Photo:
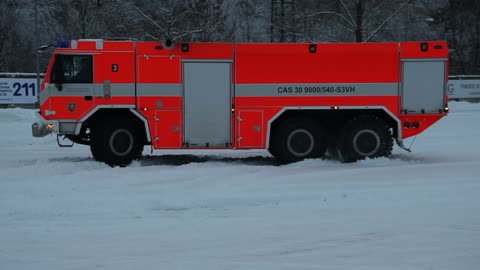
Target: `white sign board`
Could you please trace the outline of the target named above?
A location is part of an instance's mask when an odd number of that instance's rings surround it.
[[[480,98],[480,80],[472,80],[464,79],[462,80],[449,80],[448,83],[447,94],[449,97],[449,99],[458,99],[456,98],[462,99],[467,98],[465,99],[472,98]]]
[[[0,78],[0,104],[32,104],[38,101],[38,95],[36,87],[36,79],[24,78]]]

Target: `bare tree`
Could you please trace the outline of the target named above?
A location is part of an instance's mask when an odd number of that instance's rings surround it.
[[[256,41],[266,41],[265,30],[266,26],[267,12],[265,5],[261,3],[265,1],[253,0],[238,0],[232,1],[231,10],[228,16],[231,16],[234,20],[230,23],[233,24],[235,29],[234,28],[235,37],[237,41],[249,42]]]
[[[365,42],[369,41],[447,39],[450,48],[455,50],[451,53],[451,72],[458,74],[480,74],[480,1],[476,0],[276,0],[278,4],[287,3],[291,6],[283,10],[283,19],[276,18],[272,24],[272,0],[70,0],[38,0],[40,21],[38,26],[41,43],[52,43],[60,39],[99,38],[129,38],[143,40],[163,40],[167,38],[186,41],[217,41],[270,42],[273,30],[280,40],[292,42],[343,41]],[[5,71],[33,71],[34,43],[33,0],[0,0],[0,70]],[[48,61],[48,55],[41,58],[43,71]],[[425,18],[432,18],[433,23],[426,24]],[[278,9],[276,14],[282,17],[282,9]]]
[[[13,35],[12,29],[15,29],[17,22],[17,7],[15,1],[6,1],[0,3],[0,68],[7,67],[8,58],[10,51],[10,43],[12,39],[12,33]]]
[[[396,17],[403,8],[413,0],[338,0],[338,2],[336,10],[328,10],[316,12],[309,14],[310,17],[325,16],[330,16],[335,19],[338,25],[353,36],[356,42],[366,42],[370,41],[389,23]]]
[[[475,0],[448,0],[444,6],[439,6],[434,3],[426,2],[432,7],[431,12],[436,24],[440,24],[443,28],[441,38],[447,39],[449,46],[452,50],[451,57],[451,73],[456,74],[480,74],[480,18],[478,14],[480,14],[480,3]]]
[[[223,0],[190,0],[187,5],[189,12],[187,17],[186,24],[189,29],[199,29],[190,35],[191,39],[195,41],[220,41],[224,40],[224,34],[227,30],[226,25],[226,19],[225,17]]]
[[[24,10],[24,3],[19,0],[5,0],[0,2],[0,71],[5,72],[11,72],[22,71],[28,69],[33,69],[31,41],[28,39],[29,29],[22,29],[21,24],[26,22],[21,19],[25,17]]]
[[[99,10],[98,19],[96,26],[95,32],[97,32],[100,37],[108,39],[135,39],[143,35],[142,18],[138,16],[138,13],[135,6],[132,2],[123,0],[102,0],[101,7]]]

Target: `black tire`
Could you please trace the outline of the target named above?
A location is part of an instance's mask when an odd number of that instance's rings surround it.
[[[101,125],[98,124],[91,127],[90,140],[90,148],[92,155],[95,160],[100,162],[104,162],[104,149],[100,146],[104,144],[105,130]]]
[[[300,161],[307,158],[322,158],[325,154],[327,145],[326,140],[326,134],[320,125],[320,124],[313,121],[295,118],[291,118],[286,120],[278,126],[272,129],[272,135],[268,151],[282,163],[288,163]]]
[[[341,132],[336,145],[336,156],[343,162],[353,162],[367,158],[387,157],[391,155],[393,144],[393,138],[390,129],[383,120],[376,116],[370,115],[362,115],[351,120],[346,124]]]
[[[111,166],[122,166],[120,167],[128,166],[134,159],[138,159],[142,154],[144,143],[144,136],[142,136],[141,129],[130,123],[118,121],[114,121],[99,127],[98,125],[92,130],[91,139],[91,151],[95,160],[104,162]]]

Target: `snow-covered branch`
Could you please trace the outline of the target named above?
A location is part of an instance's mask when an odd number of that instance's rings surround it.
[[[143,17],[153,25],[157,27],[165,36],[166,37],[168,37],[168,32],[151,18],[147,15],[139,8],[134,4],[133,3],[133,7],[139,12],[139,14]]]
[[[345,10],[351,20],[353,26],[355,27],[357,26],[355,21],[351,13],[345,4],[343,0],[340,0],[340,2],[342,6]]]
[[[354,29],[356,28],[355,24],[350,21],[344,16],[336,12],[330,11],[321,11],[316,13],[305,15],[308,17],[313,17],[324,14],[329,15],[333,15],[337,17],[338,17],[344,21]]]
[[[385,25],[389,23],[410,1],[411,0],[407,0],[399,7],[385,20],[366,38],[364,42],[367,42],[371,40],[377,33],[383,29]]]

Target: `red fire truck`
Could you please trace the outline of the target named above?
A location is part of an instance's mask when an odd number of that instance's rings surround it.
[[[113,166],[123,166],[140,157],[144,146],[149,144],[154,149],[266,149],[282,162],[292,162],[308,158],[321,158],[328,151],[344,162],[391,155],[393,140],[404,150],[403,139],[419,134],[447,114],[446,84],[448,76],[448,48],[446,42],[356,43],[262,44],[242,43],[188,43],[87,40],[59,42],[53,54],[39,94],[40,109],[37,113],[40,121],[32,125],[33,136],[44,136],[51,131],[76,143],[89,145],[94,158]]]

